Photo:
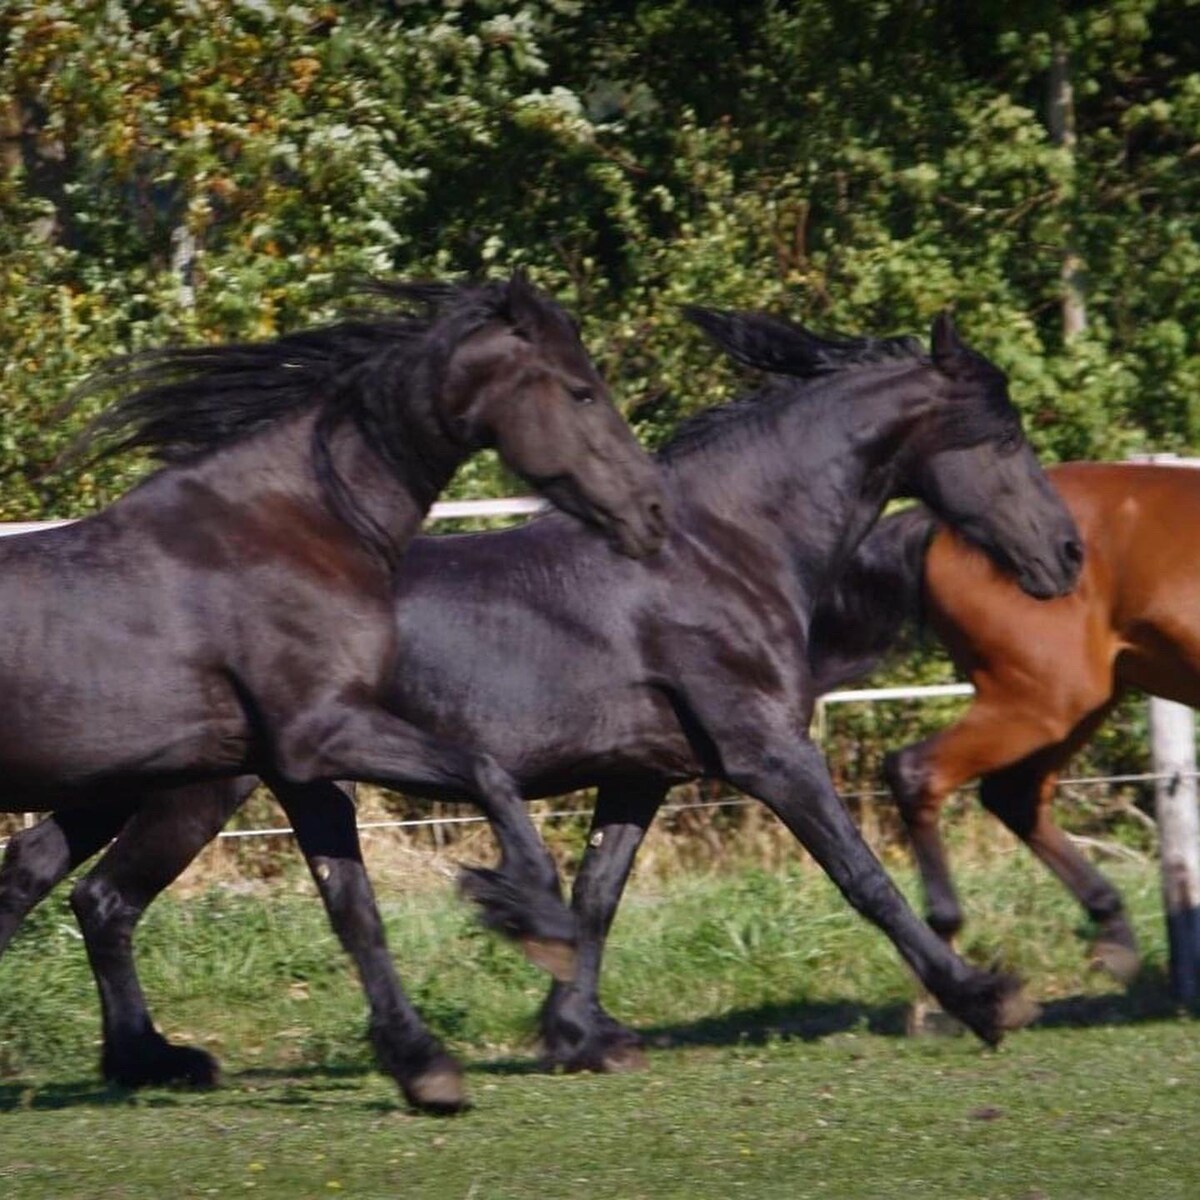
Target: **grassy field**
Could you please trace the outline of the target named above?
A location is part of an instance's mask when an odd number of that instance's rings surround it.
[[[444,891],[383,895],[393,946],[407,985],[430,1021],[467,1061],[476,1110],[450,1122],[409,1116],[390,1083],[370,1070],[360,994],[314,902],[281,880],[264,896],[218,892],[162,905],[149,916],[139,942],[147,991],[166,1032],[212,1048],[226,1063],[224,1087],[205,1096],[165,1090],[133,1095],[103,1088],[96,1075],[96,1003],[74,926],[61,902],[47,905],[0,964],[0,1197],[322,1196],[515,1197],[973,1197],[1012,1200],[1137,1196],[1139,1200],[1200,1195],[1200,1055],[1194,1021],[1174,1015],[1162,982],[1163,947],[1154,871],[1134,864],[1113,871],[1130,902],[1148,955],[1145,977],[1124,995],[1085,969],[1075,909],[1026,857],[1009,854],[964,876],[972,958],[1015,966],[1047,1008],[1042,1023],[992,1053],[965,1037],[915,1042],[899,1036],[912,987],[886,942],[853,915],[814,870],[748,871],[637,888],[615,926],[605,998],[613,1012],[644,1031],[654,1046],[646,1074],[612,1078],[536,1074],[530,1032],[543,981],[507,947],[480,933]]]

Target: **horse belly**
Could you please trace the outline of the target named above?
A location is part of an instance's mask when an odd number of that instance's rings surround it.
[[[220,772],[237,768],[245,759],[249,742],[244,717],[228,683],[214,676],[155,660],[155,656],[111,658],[102,665],[80,653],[28,663],[6,661],[0,675],[0,807],[31,808],[33,796],[74,790],[115,776],[152,777],[190,772]]]

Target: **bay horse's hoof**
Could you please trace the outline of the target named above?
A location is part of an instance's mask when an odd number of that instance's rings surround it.
[[[1102,970],[1125,987],[1131,984],[1140,971],[1141,957],[1135,948],[1114,941],[1101,939],[1094,943],[1091,950],[1090,965],[1093,970]]]
[[[115,1086],[134,1089],[151,1086],[181,1086],[204,1090],[216,1087],[221,1076],[218,1061],[207,1052],[191,1047],[172,1045],[161,1038],[144,1045],[117,1053],[106,1052],[102,1060],[102,1072],[106,1081]]]
[[[401,1087],[406,1099],[413,1108],[429,1115],[440,1116],[456,1115],[470,1108],[470,1101],[467,1094],[462,1070],[458,1063],[446,1055],[438,1055],[426,1070],[419,1075],[401,1082]]]
[[[573,981],[576,972],[577,956],[575,947],[569,942],[561,940],[528,935],[519,939],[519,944],[522,951],[533,965],[547,972],[558,982],[567,983]]]

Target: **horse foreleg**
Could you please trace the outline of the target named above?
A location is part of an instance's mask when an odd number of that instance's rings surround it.
[[[1021,996],[1017,979],[976,969],[966,963],[914,913],[861,836],[836,793],[825,762],[818,748],[808,739],[786,747],[780,743],[754,748],[762,726],[751,725],[720,745],[729,782],[766,803],[813,856],[852,905],[888,936],[919,979],[949,1011],[989,1044],[997,1044],[1006,1030],[1025,1024],[1037,1014],[1037,1007]]]
[[[572,1071],[614,1072],[641,1069],[645,1064],[639,1036],[610,1016],[601,1005],[598,992],[601,963],[606,937],[640,844],[668,789],[655,782],[620,786],[606,784],[599,787],[586,849],[572,891],[572,908],[578,923],[577,974],[572,982],[554,982],[541,1011],[540,1028],[546,1065]]]
[[[102,800],[51,814],[29,829],[19,831],[10,837],[0,868],[0,955],[5,950],[26,915],[71,871],[95,854],[118,834],[139,799],[132,796],[124,800],[111,802]]]
[[[142,802],[96,867],[72,888],[71,904],[80,926],[100,997],[103,1022],[102,1072],[109,1081],[126,1087],[173,1083],[212,1087],[218,1076],[217,1062],[203,1050],[172,1045],[155,1030],[136,972],[132,950],[133,931],[146,908],[217,834],[257,782],[250,779],[190,785],[142,798]]]
[[[472,799],[486,814],[501,851],[499,868],[466,868],[462,878],[462,891],[479,905],[484,923],[519,943],[529,959],[561,980],[574,976],[576,921],[562,900],[557,870],[511,777],[489,756],[469,753],[383,711],[335,701],[280,733],[277,745],[280,775],[295,784],[347,778],[399,790]]]
[[[461,1068],[426,1027],[403,990],[387,947],[385,931],[362,859],[352,799],[335,784],[319,782],[310,784],[273,783],[273,789],[288,815],[339,940],[356,965],[370,1008],[370,1037],[382,1068],[395,1079],[409,1103],[424,1111],[447,1114],[462,1111],[468,1104]]]
[[[952,942],[963,924],[962,908],[951,875],[939,824],[941,810],[949,793],[971,776],[963,773],[961,780],[938,759],[938,750],[957,727],[952,727],[930,738],[885,755],[883,773],[907,832],[923,890],[927,923],[948,942]]]

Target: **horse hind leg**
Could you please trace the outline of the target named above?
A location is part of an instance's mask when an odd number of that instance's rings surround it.
[[[146,797],[100,862],[71,891],[71,906],[80,925],[101,1001],[103,1025],[102,1073],[108,1081],[122,1087],[174,1084],[208,1087],[216,1084],[219,1072],[216,1060],[200,1049],[173,1045],[155,1029],[135,968],[131,941],[138,921],[152,900],[171,883],[214,836],[251,791],[253,780],[190,786]]]
[[[1065,743],[1002,771],[991,773],[981,783],[980,795],[983,805],[1007,826],[1063,884],[1087,912],[1097,931],[1090,950],[1092,966],[1105,971],[1122,984],[1130,984],[1141,967],[1136,938],[1127,916],[1121,894],[1082,853],[1052,820],[1051,807],[1058,770],[1091,735],[1107,713],[1108,708],[1084,721]]]
[[[544,1064],[551,1069],[613,1073],[643,1069],[646,1063],[641,1038],[605,1011],[598,995],[600,969],[606,936],[643,837],[667,791],[660,783],[629,783],[624,785],[604,784],[599,789],[587,845],[572,891],[572,909],[579,923],[578,969],[574,980],[553,983],[539,1018]]]
[[[9,839],[0,868],[0,955],[4,951],[26,916],[70,872],[96,853],[120,832],[137,800],[131,798],[127,801],[109,802],[101,801],[51,814],[29,829],[18,831]]]

